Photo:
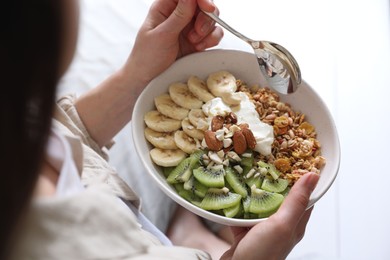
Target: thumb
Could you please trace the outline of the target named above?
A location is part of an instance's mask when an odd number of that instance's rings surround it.
[[[300,219],[304,213],[308,205],[310,196],[316,185],[319,179],[319,175],[315,173],[308,173],[301,177],[294,185],[283,203],[277,213],[278,216],[282,218],[289,223],[298,223]]]
[[[195,13],[197,5],[196,1],[192,0],[179,0],[177,5],[173,12],[171,14],[167,19],[161,26],[167,31],[178,34],[189,24],[193,17]]]

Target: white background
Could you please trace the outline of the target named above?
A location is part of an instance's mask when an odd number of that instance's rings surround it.
[[[319,94],[326,102],[334,117],[339,133],[342,154],[340,171],[335,183],[328,192],[316,205],[304,239],[290,254],[289,259],[373,259],[377,260],[390,259],[390,204],[389,200],[390,174],[390,142],[388,133],[390,132],[390,5],[388,0],[329,0],[325,1],[301,0],[272,0],[267,1],[243,0],[239,1],[227,0],[214,0],[221,12],[221,18],[250,38],[277,42],[290,50],[300,65],[303,77]],[[131,48],[137,30],[146,14],[152,0],[82,0],[79,44],[74,62],[61,83],[60,94],[71,90],[79,94],[96,85],[123,64]],[[111,153],[112,162],[118,169],[126,180],[130,179],[128,171],[128,162],[133,153],[128,125],[117,137],[117,144]],[[218,48],[250,50],[249,46],[225,31],[225,37]]]

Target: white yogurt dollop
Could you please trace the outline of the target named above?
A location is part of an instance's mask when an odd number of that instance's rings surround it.
[[[238,120],[237,124],[246,123],[249,125],[249,128],[253,133],[257,143],[254,150],[266,156],[271,154],[271,147],[274,140],[273,127],[261,121],[257,112],[254,104],[250,101],[248,96],[242,92],[236,92],[241,96],[241,100],[240,105],[229,107],[219,96],[209,101],[202,106],[202,110],[208,118],[209,123],[213,117],[218,115],[225,116],[230,112],[232,112],[236,114]]]
[[[240,92],[241,97],[241,101],[240,105],[231,108],[232,112],[236,114],[238,120],[237,124],[246,123],[249,125],[249,129],[253,132],[257,143],[254,150],[266,156],[271,154],[271,150],[274,139],[273,131],[273,127],[261,121],[257,112],[254,104],[250,101],[248,96],[244,93]]]
[[[230,107],[225,103],[223,101],[220,97],[215,97],[217,98],[212,99],[205,103],[202,107],[202,109],[205,115],[209,117],[209,118],[212,117],[219,115],[224,117],[225,116],[230,112],[232,111]]]

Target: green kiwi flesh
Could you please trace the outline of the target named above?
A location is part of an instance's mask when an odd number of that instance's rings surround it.
[[[249,212],[261,215],[263,217],[267,217],[274,213],[280,206],[284,200],[284,196],[278,193],[276,193],[270,192],[255,188],[251,190],[251,195],[249,208]]]
[[[280,193],[284,191],[288,186],[289,185],[289,181],[285,179],[281,179],[281,178],[275,180],[270,178],[265,178],[261,186],[261,189],[271,192],[275,192]]]
[[[227,191],[224,189],[210,188],[203,199],[200,205],[201,208],[207,210],[217,210],[231,207],[235,206],[240,203],[242,197],[238,194]]]
[[[227,217],[232,218],[237,216],[240,212],[242,207],[241,203],[237,203],[237,204],[233,206],[228,208],[224,208],[223,211],[224,215]]]
[[[239,194],[244,198],[247,197],[248,193],[246,186],[241,175],[238,174],[234,169],[230,167],[226,167],[225,170],[225,174],[226,172],[225,178],[227,182],[234,191]]]
[[[179,163],[170,173],[167,178],[167,182],[171,184],[179,183],[188,181],[192,175],[192,170],[200,165],[201,157],[204,153],[204,152],[199,150]]]
[[[209,168],[201,166],[201,167],[197,168],[193,170],[193,174],[196,179],[197,180],[204,185],[208,187],[213,187],[220,188],[224,187],[225,183],[224,177],[225,173],[225,170],[221,167],[217,168],[211,167]]]

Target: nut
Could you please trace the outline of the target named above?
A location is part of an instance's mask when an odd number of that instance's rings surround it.
[[[237,117],[235,113],[231,112],[229,112],[227,116],[225,118],[226,123],[229,124],[236,124],[237,122]]]
[[[242,132],[245,137],[246,141],[248,147],[253,150],[254,149],[255,149],[257,143],[253,133],[249,128],[242,128]]]
[[[218,151],[222,149],[223,145],[223,141],[218,140],[216,136],[216,133],[212,131],[208,130],[206,130],[204,134],[204,139],[206,143],[208,148],[213,151]]]
[[[232,140],[233,140],[233,147],[234,151],[238,154],[241,154],[245,152],[247,148],[247,144],[246,139],[242,131],[243,130],[239,130],[239,131],[234,132]]]
[[[224,124],[224,118],[222,116],[218,115],[212,118],[211,125],[211,129],[212,131],[216,131],[222,129]]]

